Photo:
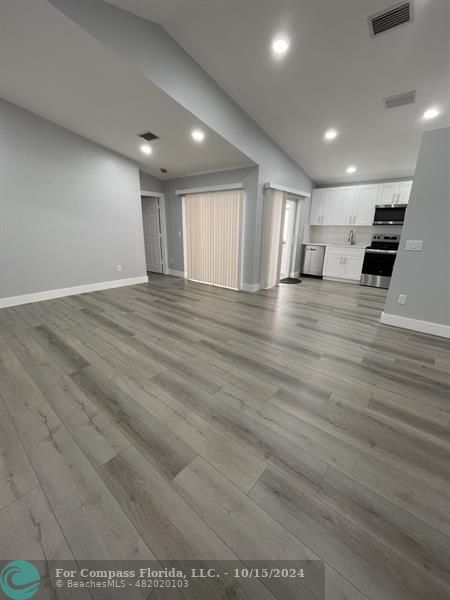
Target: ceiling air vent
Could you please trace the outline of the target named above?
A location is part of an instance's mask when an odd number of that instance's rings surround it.
[[[156,139],[159,139],[159,136],[156,135],[151,132],[145,132],[147,133],[138,134],[138,137],[140,137],[149,142]]]
[[[416,91],[412,90],[407,92],[395,95],[390,96],[383,99],[384,106],[386,109],[393,108],[406,105],[411,104],[415,102],[416,95]]]
[[[389,9],[376,14],[369,17],[369,25],[372,38],[373,37],[404,24],[412,22],[413,18],[412,2],[408,1],[409,2],[403,2]]]

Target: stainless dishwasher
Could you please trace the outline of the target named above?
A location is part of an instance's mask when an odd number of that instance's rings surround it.
[[[302,275],[308,275],[318,277],[322,277],[323,266],[326,247],[324,245],[308,244],[303,244],[303,254]]]

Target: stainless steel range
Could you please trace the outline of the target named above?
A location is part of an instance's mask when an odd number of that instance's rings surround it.
[[[365,253],[360,284],[367,286],[383,288],[388,289],[399,245],[400,235],[373,234],[370,247],[366,248]]]

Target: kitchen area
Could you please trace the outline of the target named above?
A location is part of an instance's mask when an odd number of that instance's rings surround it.
[[[324,279],[388,289],[399,244],[401,232],[413,182],[409,179],[368,184],[315,188],[312,195],[309,225],[305,226],[303,238],[303,251],[302,276],[320,277]]]

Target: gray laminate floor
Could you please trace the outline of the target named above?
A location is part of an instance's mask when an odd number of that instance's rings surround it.
[[[286,559],[321,558],[326,564],[327,600],[447,600],[450,596],[450,442],[449,349],[447,340],[379,325],[386,292],[374,289],[314,280],[253,294],[238,293],[169,277],[152,276],[151,283],[0,310],[0,558],[59,559],[184,559],[197,558]]]

